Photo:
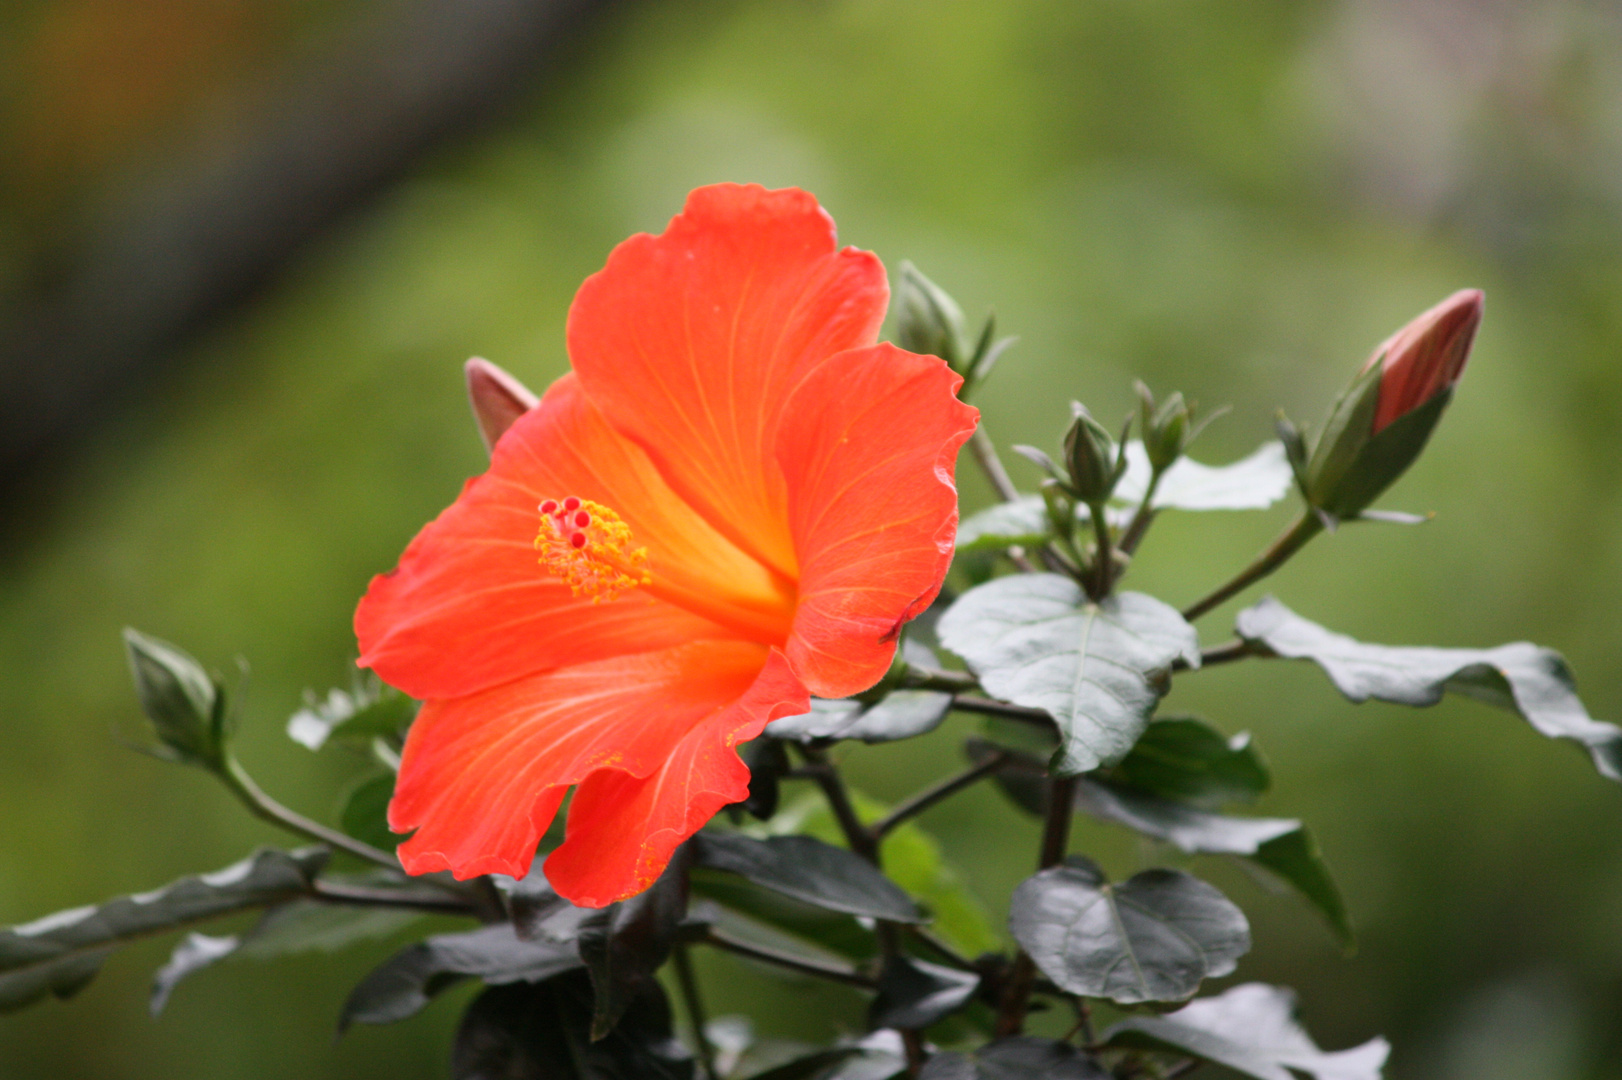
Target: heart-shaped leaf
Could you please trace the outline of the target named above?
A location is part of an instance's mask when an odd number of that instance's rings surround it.
[[[1271,777],[1265,763],[1246,733],[1230,738],[1195,717],[1162,717],[1152,721],[1127,756],[1110,770],[1107,777],[1112,784],[1212,808],[1231,802],[1252,802],[1268,789]]]
[[[893,691],[871,707],[864,708],[859,702],[848,700],[824,701],[814,699],[810,713],[773,720],[764,731],[773,738],[805,743],[821,740],[858,739],[869,744],[895,741],[924,734],[939,726],[952,707],[952,694],[938,691],[906,689]]]
[[[689,891],[688,876],[692,844],[683,844],[654,884],[643,892],[593,913],[579,923],[577,941],[580,958],[585,961],[594,990],[594,1007],[591,1029],[592,1040],[601,1039],[613,1028],[633,1000],[654,980],[654,972],[668,959],[687,909]]]
[[[1577,696],[1570,671],[1560,654],[1522,641],[1484,650],[1370,645],[1333,632],[1299,616],[1270,596],[1238,615],[1237,630],[1241,638],[1277,656],[1315,661],[1344,695],[1356,703],[1373,699],[1414,706],[1434,705],[1450,690],[1519,714],[1542,735],[1574,741],[1588,749],[1599,772],[1611,780],[1622,780],[1622,728],[1592,719]]]
[[[1294,1019],[1294,994],[1289,990],[1257,983],[1239,985],[1219,995],[1197,1000],[1172,1013],[1157,1017],[1132,1017],[1109,1028],[1105,1040],[1110,1046],[1167,1051],[1194,1056],[1233,1069],[1257,1080],[1295,1080],[1294,1070],[1322,1080],[1379,1080],[1390,1046],[1383,1038],[1376,1038],[1350,1050],[1322,1052]]]
[[[1125,592],[1093,604],[1073,580],[1053,574],[1020,574],[994,580],[964,593],[941,618],[936,629],[943,645],[963,658],[993,697],[1051,713],[1064,739],[1051,767],[1060,775],[1076,775],[1123,758],[1143,732],[1156,705],[1169,687],[1169,670],[1179,660],[1194,668],[1201,662],[1197,634],[1175,609],[1145,594]]]
[[[1064,864],[1046,869],[1023,882],[1012,895],[1010,930],[1041,971],[1063,990],[1084,996],[1106,997],[1121,1003],[1180,1000],[1193,994],[1203,979],[1228,974],[1250,946],[1249,926],[1242,912],[1213,887],[1181,871],[1158,869],[1147,870],[1118,885],[1108,883],[1096,865],[1079,856],[1071,856]]]

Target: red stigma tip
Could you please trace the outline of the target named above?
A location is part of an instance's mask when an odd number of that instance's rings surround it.
[[[539,511],[544,514],[550,515],[556,513],[558,506],[557,500],[548,499],[539,504]]]
[[[581,549],[586,545],[587,539],[584,533],[576,532],[570,538],[570,544],[575,549]]]
[[[576,526],[583,529],[589,526],[591,522],[591,517],[589,513],[585,511],[580,511],[575,514],[574,521]]]
[[[564,499],[562,506],[563,510],[570,512],[579,509],[581,502],[579,498],[571,496]]]

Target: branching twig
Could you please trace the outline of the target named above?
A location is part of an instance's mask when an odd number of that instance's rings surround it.
[[[401,871],[401,865],[395,856],[303,816],[281,804],[264,792],[233,758],[227,758],[225,766],[218,774],[227,787],[258,817],[308,838],[397,872]]]
[[[1183,618],[1191,622],[1277,569],[1324,528],[1323,520],[1309,507],[1265,550],[1248,566],[1233,578],[1182,612]]]
[[[703,1074],[708,1080],[721,1080],[715,1066],[713,1049],[706,1033],[706,1016],[686,944],[679,944],[671,951],[679,988],[694,1032],[695,1051]]]
[[[1009,758],[1008,752],[999,750],[983,761],[955,775],[944,779],[905,800],[884,817],[869,827],[868,831],[876,842],[905,821],[992,773]]]
[[[414,891],[358,886],[320,880],[311,883],[312,897],[332,903],[362,906],[405,908],[444,914],[472,916],[478,915],[478,909],[472,901],[441,893],[430,895],[420,890]]]

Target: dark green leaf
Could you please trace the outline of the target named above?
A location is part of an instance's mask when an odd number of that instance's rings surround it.
[[[1203,979],[1228,974],[1250,946],[1249,927],[1241,911],[1210,885],[1177,870],[1148,869],[1117,886],[1107,883],[1101,871],[1087,859],[1073,855],[1064,864],[1041,871],[1021,884],[1013,893],[1009,924],[1014,935],[1043,973],[1062,989],[1080,995],[1109,998],[1122,1003],[1181,1000],[1193,994]]]
[[[1192,717],[1168,717],[1152,721],[1129,753],[1107,773],[1111,783],[1148,793],[1182,800],[1213,809],[1230,802],[1252,802],[1270,787],[1269,770],[1245,733],[1229,739],[1204,722]]]
[[[1189,1055],[1226,1066],[1258,1080],[1295,1080],[1292,1070],[1310,1074],[1320,1080],[1378,1080],[1390,1049],[1384,1038],[1376,1038],[1355,1048],[1331,1053],[1322,1052],[1294,1019],[1294,994],[1289,990],[1257,983],[1239,985],[1219,995],[1194,1001],[1177,1011],[1159,1017],[1132,1017],[1113,1026],[1105,1035],[1110,1046],[1164,1051]]]
[[[310,951],[331,952],[360,940],[386,936],[423,917],[421,913],[407,909],[341,904],[301,899],[270,907],[251,929],[244,934],[218,938],[194,933],[187,936],[175,948],[167,965],[155,974],[151,1005],[154,1016],[162,1010],[179,981],[222,960],[238,958],[264,959]]]
[[[389,831],[387,821],[387,809],[393,794],[395,775],[385,772],[361,779],[346,795],[340,818],[340,824],[344,832],[383,851],[392,851],[407,838]]]
[[[289,738],[312,750],[318,750],[329,741],[369,742],[373,737],[397,737],[415,716],[416,702],[372,677],[352,691],[332,689],[324,701],[306,694],[307,706],[290,717],[287,728]]]
[[[312,848],[289,853],[264,849],[238,863],[214,873],[185,878],[159,890],[57,913],[21,926],[0,930],[0,1013],[30,1004],[49,992],[65,998],[92,979],[110,949],[129,940],[174,929],[236,911],[271,905],[309,892],[311,880],[327,859],[326,848]]]
[[[525,879],[515,880],[501,875],[493,876],[497,886],[505,892],[512,922],[519,937],[525,940],[541,938],[556,942],[576,941],[581,924],[597,915],[597,910],[577,907],[557,894],[544,876],[541,860],[537,859]]]
[[[539,983],[498,986],[484,991],[468,1008],[457,1031],[452,1056],[453,1080],[690,1080],[694,1073],[692,1060],[673,1036],[669,1006],[657,984],[651,984],[630,1006],[612,1033],[593,1042],[588,1033],[592,1012],[592,993],[588,979],[580,973],[568,973]]]
[[[1242,638],[1281,657],[1310,659],[1319,665],[1343,694],[1356,703],[1373,699],[1415,706],[1434,705],[1448,690],[1518,713],[1545,737],[1570,739],[1588,748],[1599,772],[1613,780],[1622,780],[1622,728],[1592,719],[1576,695],[1573,678],[1560,654],[1522,641],[1485,650],[1382,646],[1361,643],[1302,618],[1270,596],[1238,614],[1237,631]]]
[[[761,840],[735,833],[708,831],[697,834],[692,840],[695,865],[737,874],[758,885],[823,909],[907,923],[920,923],[926,921],[911,899],[872,865],[850,851],[806,836],[779,836]]]
[[[843,1046],[818,1051],[755,1074],[748,1080],[824,1080],[839,1066],[862,1052],[854,1046]]]
[[[850,915],[821,908],[761,887],[737,875],[696,867],[689,876],[693,893],[712,901],[756,924],[784,934],[816,946],[838,957],[859,961],[871,958],[879,952],[873,932],[862,926]],[[741,935],[751,938],[760,936],[757,932]]]
[[[1245,458],[1224,466],[1208,466],[1182,456],[1162,474],[1153,502],[1154,509],[1177,509],[1193,511],[1266,509],[1282,499],[1292,486],[1293,477],[1282,443],[1271,440]],[[1115,490],[1115,499],[1135,504],[1141,501],[1151,475],[1149,457],[1141,441],[1133,440],[1126,445],[1127,471]]]
[[[579,923],[577,941],[580,957],[585,961],[594,991],[594,1009],[591,1028],[591,1040],[601,1039],[613,1028],[630,1004],[654,982],[654,972],[668,959],[687,909],[689,892],[688,877],[692,844],[683,844],[677,850],[660,877],[645,891],[590,915]]]
[[[1051,529],[1044,502],[1039,495],[1024,495],[1013,501],[1000,503],[962,519],[956,532],[956,549],[961,552],[1008,547],[1012,545],[1037,546],[1049,539]]]
[[[127,627],[123,632],[129,664],[141,706],[167,753],[181,761],[206,768],[218,768],[223,754],[225,705],[224,692],[193,657],[177,647]]]
[[[1126,592],[1092,604],[1073,580],[1053,574],[1021,574],[990,581],[963,594],[941,618],[936,629],[943,645],[965,659],[990,695],[1051,713],[1065,739],[1052,766],[1060,775],[1074,775],[1123,758],[1142,733],[1156,705],[1169,686],[1169,670],[1179,658],[1194,668],[1201,662],[1197,634],[1175,609],[1145,594]]]
[[[1221,854],[1245,858],[1268,869],[1296,888],[1326,919],[1345,948],[1352,948],[1354,938],[1345,904],[1310,833],[1299,820],[1223,816],[1175,801],[1081,778],[1076,787],[1076,808],[1099,818],[1119,824],[1175,845],[1190,854]]]
[[[345,1003],[339,1021],[340,1033],[354,1023],[382,1024],[404,1019],[421,1010],[433,996],[468,977],[479,977],[492,986],[522,981],[535,982],[584,965],[574,944],[543,940],[521,941],[510,924],[497,924],[467,932],[434,936],[400,951],[369,974],[352,992]]]
[[[961,1008],[971,1000],[980,983],[979,974],[933,964],[896,954],[887,959],[879,979],[878,992],[869,1009],[869,1027],[918,1029],[926,1027]]]
[[[193,932],[186,935],[175,947],[168,962],[155,973],[149,1001],[149,1011],[155,1018],[163,1011],[174,989],[181,980],[228,957],[237,950],[241,940],[237,935],[217,937]]]
[[[825,700],[812,698],[810,711],[804,714],[782,717],[768,724],[763,733],[773,738],[802,742],[839,737],[839,733],[855,721],[862,709],[861,703],[848,699]]]
[[[990,1043],[971,1054],[957,1053],[938,1053],[931,1057],[920,1074],[920,1080],[1109,1080],[1110,1075],[1090,1056],[1068,1043],[1031,1036],[1015,1036]]]

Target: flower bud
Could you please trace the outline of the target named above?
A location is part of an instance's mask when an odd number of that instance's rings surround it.
[[[1125,469],[1124,447],[1118,447],[1108,431],[1099,424],[1080,403],[1072,402],[1074,421],[1064,440],[1066,464],[1070,477],[1070,488],[1078,501],[1090,507],[1108,500]]]
[[[1484,306],[1480,290],[1461,290],[1413,320],[1379,347],[1333,406],[1304,471],[1306,496],[1316,509],[1337,519],[1352,518],[1362,511],[1407,469],[1418,456],[1446,406],[1465,365]]]
[[[536,395],[503,369],[482,358],[474,357],[466,362],[464,369],[471,407],[487,450],[492,450],[501,436],[519,417],[539,403]]]
[[[131,671],[142,708],[167,752],[174,759],[208,768],[217,768],[223,759],[225,700],[223,692],[197,661],[181,649],[127,627],[123,632]]]
[[[972,347],[964,336],[964,318],[961,310],[953,299],[908,262],[902,262],[900,283],[896,293],[897,317],[897,342],[901,348],[914,353],[938,356],[961,375],[971,356]]]
[[[1186,404],[1182,394],[1176,391],[1158,406],[1152,393],[1146,385],[1140,381],[1134,384],[1140,399],[1140,429],[1145,451],[1154,472],[1158,474],[1165,471],[1181,457],[1188,443],[1196,432],[1191,431],[1192,408]]]

